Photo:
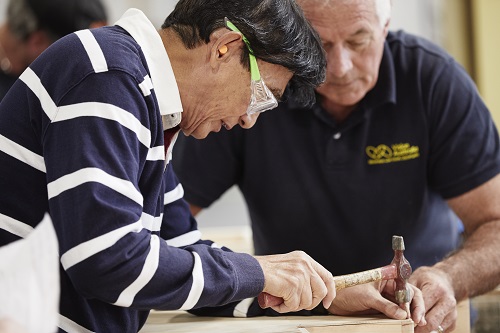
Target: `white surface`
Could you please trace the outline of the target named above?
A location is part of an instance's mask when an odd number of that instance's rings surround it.
[[[29,333],[47,333],[57,331],[60,292],[59,283],[59,262],[58,241],[50,218],[46,215],[44,219],[27,237],[0,248],[0,319],[8,319],[13,321]]]
[[[239,189],[235,186],[234,186],[229,190],[217,201],[210,207],[200,212],[197,217],[200,229],[206,227],[229,226],[236,226],[249,225],[249,220],[248,211],[242,195]]]

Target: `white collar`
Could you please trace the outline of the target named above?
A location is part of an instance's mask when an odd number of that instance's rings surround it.
[[[161,116],[176,114],[183,111],[177,84],[169,59],[161,38],[158,32],[143,12],[134,8],[130,8],[123,15],[115,24],[125,29],[141,47],[145,56],[150,72],[151,78],[158,102]]]

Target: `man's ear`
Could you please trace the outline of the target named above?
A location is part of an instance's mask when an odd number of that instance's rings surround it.
[[[209,50],[210,54],[209,58],[210,60],[210,64],[213,70],[217,71],[222,63],[227,63],[232,57],[237,56],[239,61],[241,49],[244,44],[241,33],[222,29],[212,34],[211,39]]]
[[[387,37],[389,30],[390,22],[390,18],[389,18],[384,26],[384,30],[383,31],[384,37]]]

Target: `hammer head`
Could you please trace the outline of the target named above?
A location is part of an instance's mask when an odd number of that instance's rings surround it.
[[[395,277],[396,287],[395,296],[397,301],[401,304],[402,303],[406,303],[410,301],[410,292],[407,286],[407,282],[412,272],[411,266],[405,257],[403,253],[405,249],[403,237],[401,236],[393,236],[392,241],[392,247],[395,254],[391,264],[395,265],[397,274],[396,279]]]

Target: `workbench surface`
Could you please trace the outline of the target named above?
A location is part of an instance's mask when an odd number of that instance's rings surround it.
[[[280,333],[284,332],[297,333],[360,333],[364,332],[375,333],[414,333],[413,321],[409,320],[392,320],[382,316],[364,317],[320,316],[311,316],[307,317],[301,316],[265,317],[247,318],[198,317],[182,311],[152,311],[145,326],[139,333],[164,333],[168,332],[185,333],[205,332],[232,333],[254,332],[259,333]]]

